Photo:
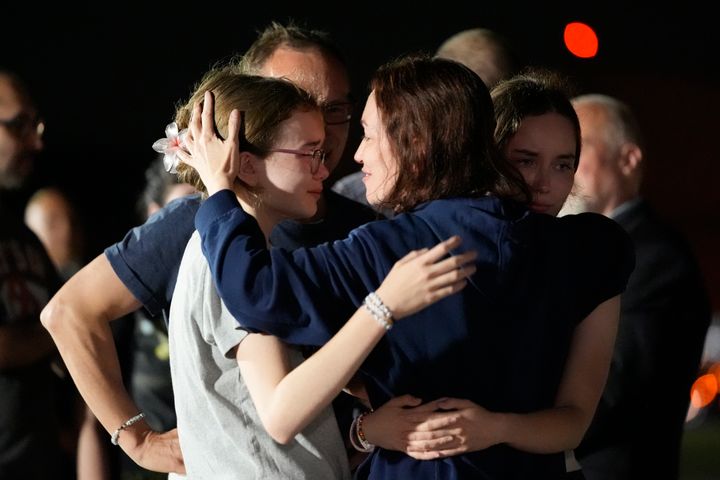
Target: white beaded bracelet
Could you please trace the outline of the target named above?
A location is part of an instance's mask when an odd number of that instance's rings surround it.
[[[388,307],[384,304],[378,295],[374,292],[370,292],[365,298],[363,304],[364,308],[369,311],[375,320],[387,330],[391,329],[394,323],[392,314]]]
[[[132,417],[123,423],[119,428],[115,430],[111,436],[111,443],[114,445],[118,445],[118,441],[119,437],[121,431],[129,427],[144,418],[145,416],[144,412],[139,412],[138,414]]]

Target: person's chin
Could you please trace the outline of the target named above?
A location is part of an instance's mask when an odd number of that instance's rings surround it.
[[[318,206],[316,201],[310,201],[305,205],[301,214],[302,216],[301,218],[309,219],[317,215],[318,211]]]

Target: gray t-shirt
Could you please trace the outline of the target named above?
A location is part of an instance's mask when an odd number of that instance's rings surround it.
[[[199,235],[195,232],[189,241],[182,260],[170,312],[169,332],[170,360],[180,443],[184,458],[188,478],[193,479],[349,479],[350,475],[345,448],[332,410],[328,407],[287,446],[275,442],[264,430],[232,351],[247,335],[226,309],[216,292],[206,260],[201,251]],[[299,352],[292,350],[291,360],[295,366],[304,360]]]

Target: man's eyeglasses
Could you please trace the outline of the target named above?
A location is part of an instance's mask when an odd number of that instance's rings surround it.
[[[32,132],[41,135],[44,131],[44,123],[38,118],[36,114],[27,112],[21,112],[10,119],[0,119],[0,125],[6,128],[13,136],[22,137]]]
[[[317,149],[311,152],[306,152],[297,150],[287,149],[273,149],[268,152],[275,152],[293,154],[306,157],[310,157],[310,170],[313,175],[317,173],[320,167],[320,165],[325,163],[326,157],[326,152],[322,149]]]
[[[321,108],[326,125],[337,125],[349,122],[352,116],[353,109],[354,105],[353,102],[339,102],[323,105],[321,107]]]

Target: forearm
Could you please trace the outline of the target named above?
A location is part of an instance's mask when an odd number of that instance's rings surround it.
[[[283,443],[290,440],[318,415],[320,411],[328,406],[350,380],[372,349],[387,331],[362,307],[331,340],[313,355],[281,379],[274,389],[265,409],[262,414],[266,428],[273,438]]]
[[[577,407],[556,407],[556,408],[525,414],[505,413],[497,415],[500,443],[504,443],[516,449],[532,453],[544,454],[553,453],[574,449],[580,442],[589,424],[587,414]]]
[[[366,297],[363,304],[333,338],[311,357],[293,371],[279,379],[273,393],[271,404],[274,412],[281,414],[282,430],[291,432],[293,436],[313,417],[330,402],[349,381],[366,357],[395,321],[402,319],[463,288],[466,276],[476,271],[473,265],[465,265],[475,259],[475,252],[468,252],[442,260],[449,250],[461,244],[459,237],[452,237],[425,252],[413,251],[396,262],[378,289]],[[290,410],[296,413],[291,418],[286,415]]]
[[[129,417],[137,413],[137,410],[123,386],[118,357],[111,331],[108,325],[95,324],[89,325],[72,312],[61,306],[54,305],[47,318],[62,325],[60,328],[48,327],[68,370],[84,400],[108,432],[111,432]]]
[[[394,443],[414,458],[424,460],[482,450],[497,444],[505,444],[519,450],[539,454],[546,454],[560,452],[577,447],[585,434],[595,412],[606,379],[614,341],[619,309],[619,297],[614,297],[602,303],[575,328],[568,357],[553,407],[529,413],[494,413],[467,399],[448,398],[436,401],[438,410],[418,417],[419,423],[401,422],[400,441]],[[379,420],[369,417],[368,427]]]
[[[509,413],[494,413],[467,399],[448,398],[438,400],[419,406],[403,404],[393,399],[365,419],[365,434],[369,441],[388,449],[403,451],[419,461],[483,450],[495,445],[504,444],[519,450],[536,454],[551,454],[575,448],[579,443],[589,423],[590,413],[575,406],[560,406],[525,414]]]
[[[111,433],[126,420],[139,412],[123,384],[117,352],[109,322],[138,308],[139,304],[117,279],[105,257],[101,255],[70,279],[52,299],[41,315],[42,323],[50,333],[82,397],[106,430]]]
[[[547,453],[572,449],[579,444],[586,432],[595,413],[603,388],[606,383],[618,323],[620,299],[616,296],[601,303],[576,327],[556,399],[554,408],[521,415],[503,415],[503,440],[518,449],[539,453]]]
[[[55,350],[52,340],[48,334],[39,322],[26,325],[9,325],[0,327],[0,370],[19,368],[31,365],[45,358]]]

